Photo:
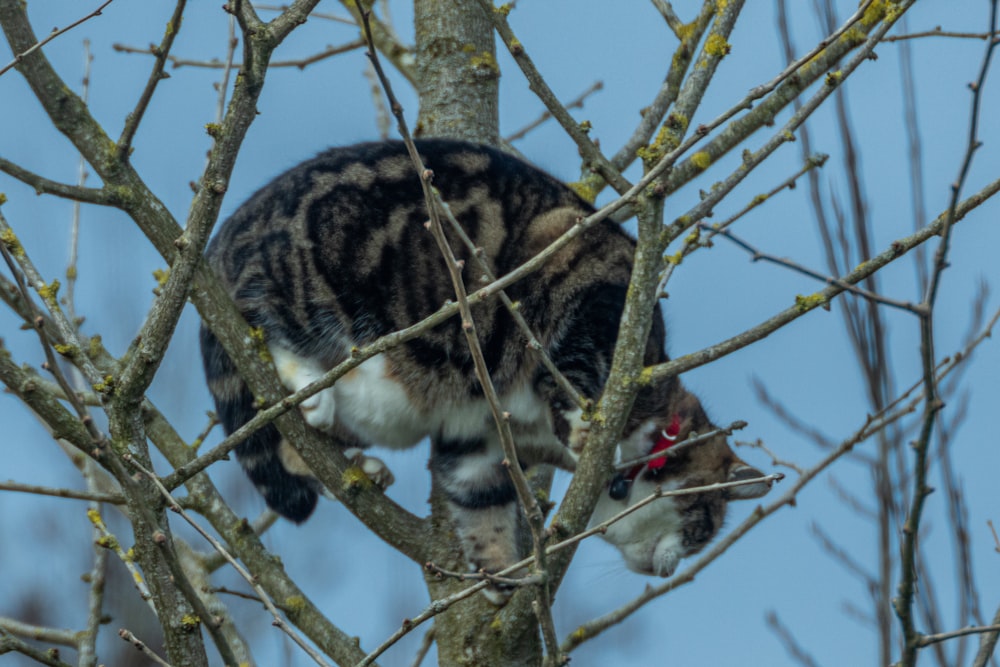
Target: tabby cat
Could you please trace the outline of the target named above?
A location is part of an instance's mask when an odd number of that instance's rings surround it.
[[[289,170],[256,193],[223,224],[207,251],[208,259],[251,326],[262,329],[281,380],[296,391],[348,357],[351,349],[418,322],[455,297],[444,260],[425,224],[428,218],[420,181],[402,143],[382,142],[332,149]],[[503,465],[498,434],[477,378],[458,317],[366,362],[300,406],[308,423],[345,443],[405,448],[431,436],[430,468],[446,494],[462,546],[472,568],[496,571],[519,559],[515,536],[520,518],[513,485]],[[634,241],[613,222],[602,222],[583,233],[539,269],[506,290],[552,360],[584,396],[599,398],[608,373],[631,270]],[[564,184],[522,161],[487,146],[434,138],[416,144],[443,197],[496,276],[503,276],[534,256],[593,209]],[[523,467],[549,463],[571,471],[587,437],[587,423],[540,364],[506,309],[495,299],[472,307],[485,359],[512,426]],[[631,570],[669,577],[682,557],[698,552],[719,530],[728,500],[763,496],[769,485],[760,482],[723,491],[658,500],[613,526],[604,537],[617,546]],[[763,476],[734,455],[722,435],[620,474],[600,499],[595,520],[605,519],[660,487],[673,489]],[[297,523],[309,517],[323,488],[273,425],[258,430],[236,449],[238,459],[271,508]],[[714,428],[699,403],[674,377],[642,388],[620,441],[619,456],[626,460]],[[208,383],[227,434],[255,415],[254,399],[214,335],[203,326],[200,338]],[[646,366],[666,361],[664,324],[658,310],[643,354]],[[352,448],[349,452],[382,484],[391,478],[380,463]],[[478,287],[474,260],[450,234],[455,256],[465,260],[465,283]]]

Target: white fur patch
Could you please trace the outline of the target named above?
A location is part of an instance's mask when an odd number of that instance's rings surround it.
[[[307,357],[303,357],[280,346],[270,344],[269,349],[280,379],[287,388],[294,392],[299,390],[320,378],[325,373],[325,369],[315,361]],[[333,388],[327,388],[312,396],[300,404],[300,409],[307,422],[315,428],[326,431],[333,427],[336,417],[336,402]]]
[[[394,448],[406,448],[414,445],[429,433],[426,416],[419,413],[410,401],[405,389],[397,380],[390,376],[385,357],[380,354],[365,361],[338,381],[334,386],[338,409],[338,420],[347,428],[366,442]]]
[[[670,497],[655,500],[610,526],[602,537],[620,550],[629,568],[637,573],[665,577],[671,575],[684,554],[681,538],[682,519]],[[616,501],[605,491],[600,497],[591,520],[591,526],[603,522],[645,497],[633,486],[626,501]],[[663,490],[672,490],[669,483]]]
[[[582,453],[589,437],[591,422],[583,420],[583,411],[579,408],[575,408],[571,410],[564,412],[563,416],[569,424],[570,430],[568,441],[568,449],[573,458],[578,461],[579,457]]]

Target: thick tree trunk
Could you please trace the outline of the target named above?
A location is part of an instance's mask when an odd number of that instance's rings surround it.
[[[492,22],[478,3],[460,0],[414,0],[417,64],[417,83],[420,100],[419,116],[415,132],[418,136],[440,136],[465,139],[496,145],[499,139],[498,118],[498,98],[499,70],[496,59]]]
[[[465,139],[495,145],[499,142],[498,111],[498,84],[499,78],[492,24],[478,3],[455,0],[415,0],[417,79],[420,107],[415,133],[420,136],[440,136]],[[519,591],[503,608],[496,607],[480,594],[457,603],[435,618],[435,635],[440,665],[468,667],[486,665],[501,665],[513,667],[541,665],[542,649],[535,617],[531,609],[532,590]],[[432,516],[431,547],[435,564],[453,571],[465,571],[467,565],[458,543],[443,496],[435,486],[432,496]],[[427,576],[431,599],[443,599],[469,586],[471,582]]]
[[[542,663],[542,648],[535,615],[530,607],[534,588],[519,590],[502,608],[496,607],[480,593],[459,602],[434,618],[439,664],[443,667],[480,667],[484,665],[502,665],[506,667],[534,667]],[[445,504],[443,495],[436,487],[432,494],[432,521],[431,538],[434,563],[452,571],[464,571],[467,566]],[[436,575],[426,574],[428,589],[432,599],[440,600],[467,588],[472,582],[453,579],[439,579]]]

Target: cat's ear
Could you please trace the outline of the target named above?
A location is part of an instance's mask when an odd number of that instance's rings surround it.
[[[731,487],[726,490],[726,495],[729,500],[742,500],[759,498],[767,494],[771,487],[772,481],[768,480]],[[727,481],[731,482],[749,480],[766,477],[763,472],[738,460],[730,470]]]

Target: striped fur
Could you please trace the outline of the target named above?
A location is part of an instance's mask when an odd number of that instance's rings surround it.
[[[208,259],[252,327],[262,329],[282,380],[294,391],[347,357],[351,348],[421,321],[454,296],[444,262],[424,223],[428,220],[419,180],[402,144],[384,142],[332,149],[287,171],[252,196],[221,227],[207,252]],[[502,463],[497,435],[477,381],[459,318],[454,318],[366,363],[302,406],[307,422],[352,445],[411,446],[425,436],[432,437],[431,468],[450,501],[461,543],[473,567],[496,570],[518,558],[515,535],[519,519],[513,488]],[[537,271],[506,290],[552,359],[583,394],[597,399],[607,376],[631,269],[634,241],[614,223],[604,222],[584,232]],[[488,147],[448,140],[423,140],[417,145],[439,191],[498,277],[516,269],[593,209],[558,181],[522,161]],[[511,417],[522,465],[553,464],[571,470],[586,437],[586,426],[526,345],[508,312],[494,300],[474,306],[473,315],[492,378]],[[274,427],[268,425],[237,448],[237,458],[272,508],[296,522],[308,518],[322,489]],[[633,569],[664,575],[673,569],[644,563],[647,542],[661,542],[666,532],[681,536],[678,555],[696,552],[716,533],[724,511],[725,496],[687,500],[681,513],[658,530],[656,516],[678,513],[661,501],[641,529],[623,530],[616,543]],[[711,426],[696,399],[672,378],[643,389],[628,420],[621,450],[648,451],[650,440],[681,410],[688,412],[687,429],[703,431]],[[207,379],[227,434],[254,416],[253,398],[213,334],[203,327],[201,339]],[[655,483],[684,483],[688,479],[723,481],[748,469],[720,438]],[[658,312],[643,356],[647,366],[665,361],[663,322]],[[453,239],[455,256],[465,260],[465,279],[471,290],[480,283],[472,256]],[[606,514],[623,502],[604,496],[597,513]]]

